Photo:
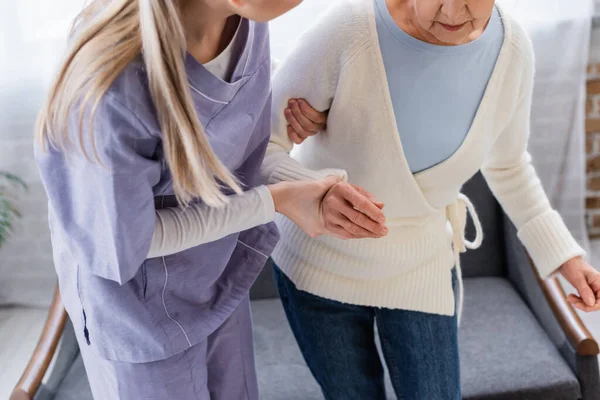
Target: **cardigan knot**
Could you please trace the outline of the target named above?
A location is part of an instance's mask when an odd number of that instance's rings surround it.
[[[458,287],[457,315],[459,324],[461,318],[463,305],[464,291],[464,286],[462,280],[462,272],[460,260],[460,253],[464,253],[468,249],[476,249],[480,247],[483,239],[483,232],[480,220],[471,201],[464,194],[460,193],[455,202],[450,205],[446,208],[446,215],[452,229],[452,241]],[[474,241],[470,241],[465,238],[465,232],[468,214],[470,215],[475,227],[476,233]]]

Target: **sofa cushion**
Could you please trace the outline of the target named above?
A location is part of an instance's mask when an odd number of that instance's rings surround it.
[[[255,300],[271,298],[278,298],[277,290],[274,278],[273,267],[273,262],[271,258],[269,258],[265,266],[258,277],[256,281],[252,287],[250,293],[251,300]]]
[[[581,395],[577,378],[509,281],[501,278],[475,278],[465,280],[465,295],[463,316],[459,337],[461,361],[462,385],[465,398],[474,399],[538,399],[551,400],[578,399]]]

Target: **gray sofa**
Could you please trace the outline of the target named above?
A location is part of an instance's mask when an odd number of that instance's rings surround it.
[[[479,250],[464,254],[465,300],[463,320],[460,330],[460,342],[462,385],[465,399],[538,399],[543,400],[600,399],[600,377],[598,369],[598,346],[565,299],[565,294],[557,280],[539,281],[526,253],[516,238],[516,232],[491,194],[481,175],[476,175],[463,189],[474,203],[484,226],[485,234],[484,244]],[[267,265],[252,290],[256,359],[261,395],[263,400],[310,400],[323,398],[303,360],[286,320],[274,286],[271,266]],[[33,399],[87,400],[92,398],[73,332],[58,299],[52,306],[44,333],[28,367],[10,400]],[[47,371],[48,363],[53,356],[55,360],[52,369]],[[388,390],[388,398],[394,399],[393,390]],[[472,226],[467,229],[472,235]],[[45,375],[45,383],[40,382]]]

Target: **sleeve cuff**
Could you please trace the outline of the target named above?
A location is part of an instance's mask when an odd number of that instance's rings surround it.
[[[541,277],[545,279],[556,273],[559,267],[572,258],[585,255],[585,251],[581,248],[572,236],[558,212],[553,210],[538,216],[527,223],[519,230],[518,236],[528,251]]]
[[[337,176],[346,181],[348,180],[348,176],[346,170],[336,169],[332,169],[312,170],[304,167],[294,160],[290,158],[288,158],[281,161],[271,175],[269,179],[269,184],[277,183],[283,181],[319,180],[327,178],[329,176]]]
[[[255,188],[256,193],[258,194],[261,200],[263,207],[263,215],[264,217],[261,223],[265,224],[271,222],[275,219],[276,214],[274,201],[270,191],[266,186],[260,186]]]

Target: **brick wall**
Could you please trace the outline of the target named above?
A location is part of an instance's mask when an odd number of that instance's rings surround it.
[[[587,165],[587,195],[586,201],[588,226],[591,236],[600,236],[600,64],[589,64],[588,69],[587,95],[586,104],[586,143]]]
[[[590,62],[588,66],[587,75],[586,124],[586,136],[587,172],[587,191],[586,198],[587,220],[590,236],[595,237],[600,237],[600,29],[595,27],[592,33],[590,53]]]

